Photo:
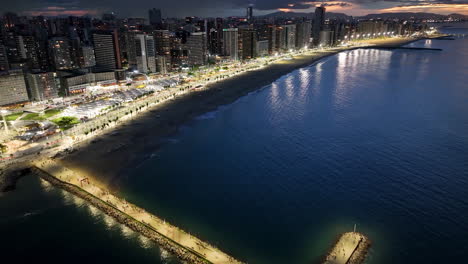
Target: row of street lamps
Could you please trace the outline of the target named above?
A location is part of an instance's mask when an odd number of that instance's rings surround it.
[[[344,37],[345,40],[349,38],[349,39],[366,38],[374,37],[385,36],[393,36],[395,32],[379,32],[379,33],[355,34],[350,35],[352,36],[346,35]]]

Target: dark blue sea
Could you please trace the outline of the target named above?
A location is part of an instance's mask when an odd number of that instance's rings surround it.
[[[241,260],[253,264],[306,264],[318,262],[342,232],[351,231],[354,225],[373,241],[366,264],[403,263],[462,263],[468,256],[468,37],[456,37],[456,40],[426,40],[414,42],[408,46],[439,48],[443,51],[378,50],[372,49],[343,52],[286,75],[267,86],[215,111],[203,115],[188,123],[149,158],[141,162],[119,184],[122,196],[174,224],[217,246]],[[80,200],[49,186],[32,176],[21,179],[17,190],[0,197],[0,259],[16,257],[19,263],[29,260],[52,263],[177,263],[176,259],[153,244],[90,207]],[[468,26],[458,25],[441,30],[468,34]]]

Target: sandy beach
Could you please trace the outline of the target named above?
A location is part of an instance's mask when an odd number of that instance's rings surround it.
[[[261,69],[247,72],[209,85],[207,89],[197,92],[189,93],[159,105],[96,139],[82,142],[75,146],[77,150],[61,159],[64,165],[71,169],[92,175],[111,189],[118,189],[120,177],[125,177],[124,169],[130,169],[134,167],[150,153],[156,151],[166,138],[176,133],[181,125],[202,114],[216,110],[219,106],[229,104],[249,93],[270,84],[282,76],[300,68],[308,66],[325,57],[347,50],[354,49],[344,47],[325,51],[311,55],[305,55],[295,56],[293,60],[279,61]],[[416,40],[412,38],[396,38],[394,39],[365,41],[369,44],[383,46],[400,46]]]

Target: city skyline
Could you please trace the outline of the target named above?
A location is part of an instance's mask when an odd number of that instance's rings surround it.
[[[252,1],[241,0],[217,1],[212,0],[199,2],[183,0],[176,3],[172,2],[165,2],[157,3],[147,0],[135,0],[131,5],[126,1],[103,1],[97,2],[86,0],[42,0],[38,1],[28,0],[21,0],[3,4],[0,11],[5,12],[9,11],[32,16],[42,15],[47,16],[100,16],[105,13],[114,12],[122,17],[146,17],[148,8],[155,7],[162,10],[162,17],[182,17],[191,15],[203,17],[236,16],[245,16],[245,8],[250,5],[254,7],[254,15],[263,15],[277,11],[296,12],[313,12],[316,6],[325,5],[329,12],[344,13],[348,15],[359,16],[373,13],[418,12],[424,12],[442,14],[460,13],[468,16],[468,1],[408,1],[400,0],[388,1],[384,0],[378,1],[353,0],[335,1],[311,1],[295,0],[283,1],[279,0],[271,1],[262,0]],[[183,10],[180,6],[184,6]]]

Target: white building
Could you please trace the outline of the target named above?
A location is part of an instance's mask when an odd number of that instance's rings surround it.
[[[238,33],[238,29],[236,28],[226,28],[228,29],[223,29],[223,55],[226,56],[230,57],[231,60],[238,60],[239,58],[239,46]]]
[[[90,73],[74,76],[68,76],[63,78],[63,84],[70,94],[75,94],[84,92],[87,88],[98,85],[109,85],[117,83],[117,82],[114,70],[109,72]]]
[[[144,73],[153,72],[153,73],[157,71],[156,64],[156,60],[155,45],[153,36],[143,34],[139,34],[135,36],[136,47],[136,51],[137,67],[138,71]]]
[[[257,49],[256,52],[257,56],[261,57],[262,56],[267,56],[269,53],[269,41],[267,40],[263,40],[261,41],[257,41],[256,44],[257,44],[256,49]]]

